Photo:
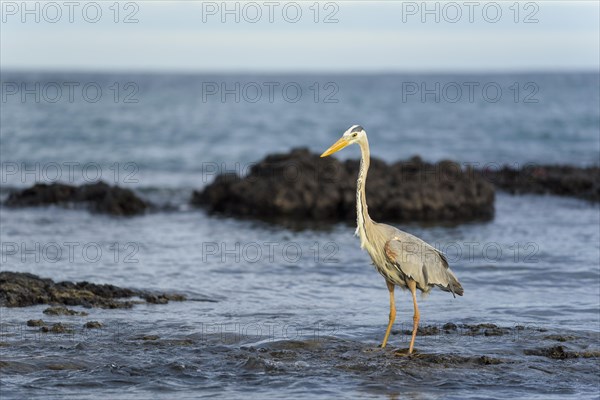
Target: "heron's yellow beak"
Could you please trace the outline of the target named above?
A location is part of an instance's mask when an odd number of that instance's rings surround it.
[[[320,157],[326,157],[348,146],[350,143],[344,136],[337,141],[323,153]]]

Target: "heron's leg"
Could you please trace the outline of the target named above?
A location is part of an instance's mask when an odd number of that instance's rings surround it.
[[[381,347],[385,349],[396,315],[396,311],[394,295],[394,284],[386,281],[390,296],[390,308],[389,321],[385,335]]]
[[[409,353],[410,355],[413,351],[414,344],[418,328],[419,320],[420,320],[420,316],[417,303],[416,294],[416,283],[413,279],[408,282],[408,286],[412,294],[414,306],[413,327],[412,336],[409,348]]]

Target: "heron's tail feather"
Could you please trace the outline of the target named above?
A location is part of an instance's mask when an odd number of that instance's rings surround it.
[[[443,290],[451,292],[452,292],[454,296],[455,294],[461,296],[464,294],[464,290],[462,286],[452,271],[449,268],[445,271],[447,272],[448,284],[446,287],[442,287]]]

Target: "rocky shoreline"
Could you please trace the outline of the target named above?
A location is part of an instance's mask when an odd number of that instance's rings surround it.
[[[370,215],[376,220],[404,222],[463,222],[492,219],[494,215],[495,189],[514,194],[547,194],[579,198],[594,202],[600,202],[600,167],[580,167],[561,165],[529,165],[523,168],[502,167],[479,170],[450,161],[427,163],[416,156],[408,160],[389,163],[372,158],[366,186]],[[339,161],[333,157],[322,158],[306,149],[295,149],[288,153],[269,155],[254,165],[246,176],[231,174],[221,174],[210,184],[201,190],[193,192],[190,204],[217,213],[238,217],[311,222],[353,221],[355,217],[355,190],[359,164],[358,160]],[[92,212],[117,216],[130,216],[141,215],[157,207],[131,190],[98,182],[79,186],[57,183],[49,184],[39,183],[29,188],[11,193],[3,205],[10,207],[22,207],[56,205],[69,208],[85,208]]]
[[[519,169],[505,166],[497,170],[484,170],[479,173],[499,189],[506,191],[512,194],[548,194],[581,198],[587,200],[595,202],[600,201],[600,167],[577,167],[565,165],[529,165]]]
[[[23,207],[53,205],[53,204],[68,207],[80,206],[88,209],[93,212],[118,216],[130,216],[142,214],[150,208],[150,203],[140,198],[131,190],[109,185],[101,181],[94,183],[76,186],[59,183],[46,184],[38,183],[31,187],[15,193],[11,193],[4,204],[10,207]]]
[[[160,293],[119,287],[108,284],[97,284],[86,282],[55,282],[48,278],[42,278],[34,274],[6,271],[1,271],[0,276],[0,307],[21,307],[45,304],[53,306],[43,312],[49,315],[81,315],[80,313],[66,308],[63,306],[82,306],[88,308],[95,307],[109,309],[131,308],[136,303],[166,304],[170,301],[183,301],[187,299],[184,295],[171,293]],[[144,300],[133,300],[137,297]]]
[[[266,217],[283,217],[306,220],[343,220],[350,221],[355,219],[356,183],[359,167],[358,160],[340,161],[334,158],[321,158],[305,149],[297,149],[285,154],[270,155],[254,165],[247,176],[221,175],[203,190],[194,192],[192,204],[204,207],[210,211],[239,216]],[[446,160],[432,165],[416,157],[407,161],[388,164],[378,159],[371,159],[366,188],[370,216],[376,220],[417,221],[457,221],[484,220],[492,218],[494,213],[494,187],[471,169],[464,170],[456,163]]]
[[[491,219],[494,214],[495,188],[514,194],[550,194],[581,198],[591,201],[600,201],[600,168],[551,165],[530,166],[520,169],[506,167],[480,170],[469,167],[463,168],[453,161],[443,161],[433,164],[422,161],[418,156],[391,164],[372,158],[366,186],[370,215],[376,220],[445,222],[462,222]],[[254,165],[247,176],[224,174],[218,176],[212,184],[193,194],[192,204],[226,215],[266,218],[277,217],[304,220],[355,220],[355,192],[359,160],[338,161],[334,158],[323,159],[305,149],[294,149],[290,153],[270,155]]]

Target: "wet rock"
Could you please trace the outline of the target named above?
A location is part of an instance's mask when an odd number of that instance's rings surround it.
[[[61,323],[55,323],[49,328],[46,326],[41,327],[40,331],[46,333],[50,332],[53,333],[59,334],[64,333],[73,333],[73,330],[66,326]]]
[[[448,333],[449,332],[455,331],[459,328],[458,327],[456,324],[452,323],[447,323],[443,325],[442,329],[446,332]]]
[[[145,301],[152,304],[166,304],[168,303],[168,299],[163,296],[149,295],[147,296],[144,297]]]
[[[317,340],[285,340],[281,341],[277,341],[270,344],[270,348],[278,350],[289,350],[296,351],[302,349],[316,349],[320,347],[322,343]]]
[[[142,335],[144,336],[140,336],[136,337],[137,340],[150,341],[155,341],[160,339],[161,338],[157,335]]]
[[[168,367],[176,371],[181,372],[186,370],[186,365],[181,363],[170,363],[169,362]]]
[[[486,336],[501,336],[507,333],[506,331],[500,328],[492,328],[490,329],[485,329],[482,333]]]
[[[532,349],[528,349],[524,350],[524,355],[542,356],[547,357],[553,359],[559,359],[578,358],[579,354],[575,352],[571,352],[566,350],[563,346],[559,345],[548,348]]]
[[[180,301],[185,300],[185,296],[178,294],[155,294],[150,292],[119,287],[107,284],[97,284],[86,282],[54,282],[50,279],[41,278],[33,274],[2,271],[0,275],[0,306],[13,307],[20,307],[41,304],[72,306],[97,307],[111,309],[132,307],[136,303],[132,300],[124,300],[135,296],[143,298],[157,298],[156,304],[161,304],[169,300]],[[87,315],[86,313],[69,310],[64,307],[51,307],[44,312],[50,315]]]
[[[564,342],[569,341],[574,339],[574,337],[569,335],[561,335],[555,334],[557,335],[549,335],[544,337],[544,339],[553,340],[561,342]]]
[[[500,364],[504,361],[487,356],[482,356],[476,359],[477,363],[481,364],[482,365],[493,365]]]
[[[442,334],[449,334],[454,333],[472,336],[474,335],[495,336],[501,336],[510,333],[511,329],[504,327],[500,327],[494,324],[486,323],[472,325],[470,324],[462,324],[460,327],[453,323],[446,323],[440,327],[433,325],[423,325],[418,327],[417,336],[430,336]],[[412,335],[412,329],[405,329],[399,332],[405,335]],[[393,334],[399,333],[396,331],[392,331]]]
[[[83,312],[79,312],[74,310],[68,309],[65,307],[59,306],[55,306],[57,307],[50,307],[44,310],[43,313],[48,315],[57,316],[87,316],[88,314],[89,313]]]
[[[85,366],[77,363],[68,362],[66,363],[55,363],[47,364],[46,367],[47,369],[56,371],[69,370],[80,370],[85,369]]]
[[[250,356],[240,365],[243,369],[251,371],[263,371],[267,372],[276,370],[277,368],[276,363],[270,360],[254,356]]]
[[[252,167],[249,174],[244,177],[228,174],[220,175],[201,192],[194,192],[192,204],[206,207],[209,211],[241,216],[247,216],[264,218],[281,217],[306,220],[355,220],[355,193],[359,164],[358,160],[340,161],[334,158],[321,158],[305,149],[296,149],[287,154],[270,155]],[[432,164],[426,163],[416,156],[408,161],[389,164],[377,159],[372,159],[366,186],[370,214],[374,220],[419,221],[461,221],[492,218],[494,211],[494,187],[471,169],[462,169],[458,164],[448,161]]]
[[[600,351],[586,351],[578,353],[577,353],[580,357],[585,358],[600,358]]]
[[[281,350],[279,351],[273,351],[269,352],[269,355],[275,359],[280,360],[287,360],[287,361],[291,360],[295,360],[298,356],[296,352],[288,350]]]
[[[413,348],[413,353],[409,353],[410,348],[401,348],[403,349],[398,349],[393,352],[394,356],[403,357],[417,357],[420,353],[418,349],[417,348]]]
[[[0,273],[0,305],[9,307],[22,306],[26,306],[38,304],[45,304],[50,303],[50,297],[48,292],[48,288],[53,285],[52,280],[40,278],[32,274],[22,273],[16,273],[4,271]]]
[[[440,333],[440,329],[436,326],[419,326],[417,330],[417,335],[420,336],[428,336],[437,335]],[[412,335],[412,330],[402,330],[403,335]]]
[[[99,329],[103,327],[103,324],[97,321],[89,321],[84,324],[84,328],[89,329]]]
[[[493,329],[497,329],[499,328],[497,325],[489,323],[480,323],[482,324],[470,325],[466,324],[463,326],[467,327],[472,330],[477,330],[487,328]]]
[[[473,325],[469,324],[465,324],[461,325],[467,335],[473,335],[496,336],[501,336],[510,333],[511,329],[503,327],[500,327],[494,324],[488,323],[482,323]]]
[[[145,294],[141,296],[147,303],[156,304],[166,304],[170,301],[184,301],[186,300],[185,296],[178,294],[169,294],[164,293],[160,294]]]
[[[455,354],[439,354],[419,353],[417,352],[410,355],[409,358],[416,360],[422,363],[432,364],[455,365],[473,364],[476,365],[495,365],[503,363],[505,361],[487,356],[463,356]]]
[[[165,349],[177,347],[187,347],[195,345],[195,342],[191,339],[163,339],[162,341],[158,335],[145,335],[136,337],[135,339],[143,341],[145,346],[152,346],[150,347]]]
[[[32,320],[28,320],[26,324],[30,327],[39,327],[44,326],[47,324],[42,320],[40,319],[36,320],[30,319]]]
[[[553,359],[562,360],[566,359],[579,358],[600,358],[600,351],[585,351],[581,352],[569,351],[562,345],[558,345],[547,348],[529,349],[524,350],[525,355],[537,356],[541,356]]]
[[[80,204],[95,212],[120,216],[129,216],[143,213],[149,208],[149,204],[137,196],[131,190],[109,185],[103,182],[75,186],[59,183],[47,184],[39,183],[29,188],[10,194],[5,204],[12,207],[44,206],[54,204],[65,206]]]
[[[174,293],[167,294],[169,293],[164,293],[160,295],[170,301],[179,301],[177,302],[186,301],[187,299],[185,295]],[[216,301],[211,299],[212,300],[209,301],[214,302]]]
[[[481,171],[482,176],[499,188],[513,194],[533,193],[538,194],[550,194],[576,197],[594,201],[600,201],[600,167],[580,167],[561,165],[529,165],[523,168],[513,168],[505,166],[500,169],[486,169]]]

